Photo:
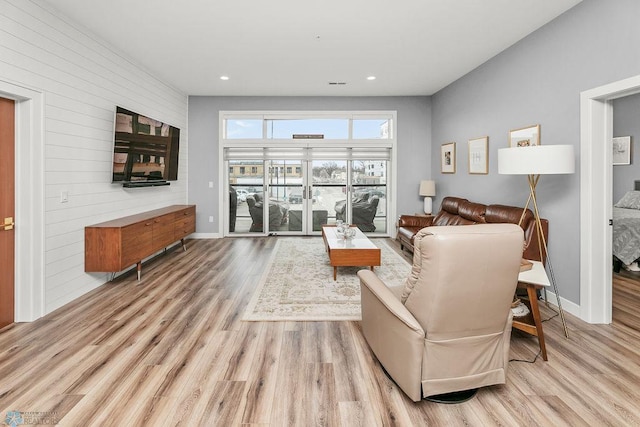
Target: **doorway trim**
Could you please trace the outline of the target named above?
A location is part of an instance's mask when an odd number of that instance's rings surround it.
[[[590,323],[612,323],[612,227],[608,225],[612,215],[612,188],[613,182],[611,161],[612,153],[607,142],[613,137],[613,100],[625,96],[640,93],[640,75],[581,92],[580,107],[581,135],[580,142],[580,211],[580,236],[581,240],[580,261],[580,318]]]
[[[44,269],[44,178],[43,173],[44,133],[44,97],[43,92],[14,83],[0,80],[0,96],[16,101],[15,152],[15,195],[15,223],[15,322],[24,322],[33,321],[45,314]]]

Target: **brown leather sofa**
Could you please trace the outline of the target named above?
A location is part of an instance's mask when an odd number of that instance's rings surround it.
[[[399,218],[397,238],[402,249],[406,248],[413,252],[416,233],[423,228],[433,226],[482,224],[487,223],[507,223],[518,224],[524,208],[494,204],[488,205],[472,202],[466,199],[455,197],[445,197],[442,202],[440,212],[432,217],[426,217],[410,215],[403,215]],[[524,230],[524,247],[523,258],[541,261],[546,257],[541,258],[534,216],[531,210],[527,210],[520,227]],[[541,220],[544,235],[548,243],[548,222],[545,218]]]

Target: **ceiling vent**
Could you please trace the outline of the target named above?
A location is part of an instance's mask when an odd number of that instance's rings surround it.
[[[339,82],[335,81],[331,82],[330,80],[329,85],[333,85],[337,86],[341,85],[345,85],[348,83],[344,82]]]

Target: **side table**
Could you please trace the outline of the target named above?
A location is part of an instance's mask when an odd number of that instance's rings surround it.
[[[528,260],[534,264],[530,270],[524,271],[519,274],[517,287],[520,289],[526,289],[528,298],[529,314],[520,318],[514,318],[513,323],[513,328],[520,330],[535,336],[538,338],[542,359],[548,361],[547,355],[537,295],[537,290],[544,289],[551,284],[542,263],[538,261]]]

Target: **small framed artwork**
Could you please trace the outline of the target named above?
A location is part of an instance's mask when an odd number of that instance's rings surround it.
[[[626,136],[624,137],[617,137],[612,139],[612,161],[613,165],[631,165],[631,136]]]
[[[528,127],[512,130],[509,133],[509,147],[521,147],[536,146],[541,144],[540,139],[540,125],[533,125]]]
[[[488,137],[479,137],[481,138],[469,139],[468,144],[469,170],[469,174],[488,174]]]
[[[441,149],[441,173],[455,173],[456,169],[456,164],[455,141],[450,143],[442,144]]]

